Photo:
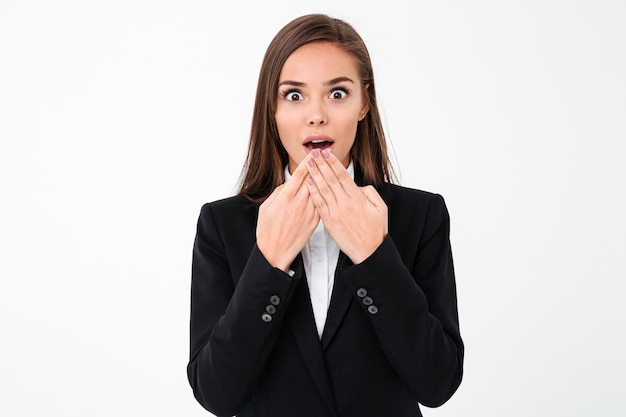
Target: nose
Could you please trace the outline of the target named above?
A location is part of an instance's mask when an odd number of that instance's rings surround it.
[[[328,123],[328,117],[325,105],[322,100],[315,100],[310,103],[308,119],[308,124],[312,126],[317,125],[324,125]]]

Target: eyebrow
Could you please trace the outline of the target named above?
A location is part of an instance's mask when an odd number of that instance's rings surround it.
[[[341,76],[330,80],[323,83],[324,86],[330,86],[338,84],[342,82],[349,82],[354,84],[354,81],[350,78],[345,76]],[[301,82],[289,80],[285,80],[285,81],[279,83],[279,87],[283,85],[289,85],[297,87],[302,87],[306,86],[306,84]]]

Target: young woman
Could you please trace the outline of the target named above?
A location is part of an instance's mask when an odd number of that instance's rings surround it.
[[[386,417],[421,416],[418,403],[431,407],[441,405],[450,398],[461,382],[464,350],[459,331],[454,273],[449,238],[449,216],[442,196],[391,184],[391,171],[380,117],[378,113],[372,67],[366,47],[354,29],[345,22],[322,15],[307,15],[292,21],[279,32],[268,47],[260,72],[248,154],[238,196],[204,205],[199,218],[193,256],[190,360],[187,373],[197,401],[217,416],[292,417]]]

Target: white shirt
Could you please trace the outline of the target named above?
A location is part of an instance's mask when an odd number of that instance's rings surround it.
[[[325,229],[321,219],[315,230],[301,252],[308,284],[318,336],[321,338],[325,323],[334,283],[334,275],[338,260],[340,249],[330,235]],[[347,169],[351,177],[354,179],[354,169],[352,160]],[[291,177],[287,166],[285,169],[285,181],[288,181]]]

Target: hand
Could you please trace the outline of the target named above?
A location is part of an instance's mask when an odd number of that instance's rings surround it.
[[[303,248],[317,226],[320,218],[310,197],[309,189],[304,183],[308,175],[304,160],[292,174],[290,180],[275,189],[272,193],[260,206],[256,232],[257,245],[260,251],[271,265],[286,272],[297,255]]]
[[[388,232],[387,206],[372,186],[358,187],[354,182],[345,168],[335,156],[327,150],[319,151],[314,149],[305,160],[310,176],[307,181],[312,200],[327,230],[342,251],[356,264],[361,263],[374,252],[383,241]]]

